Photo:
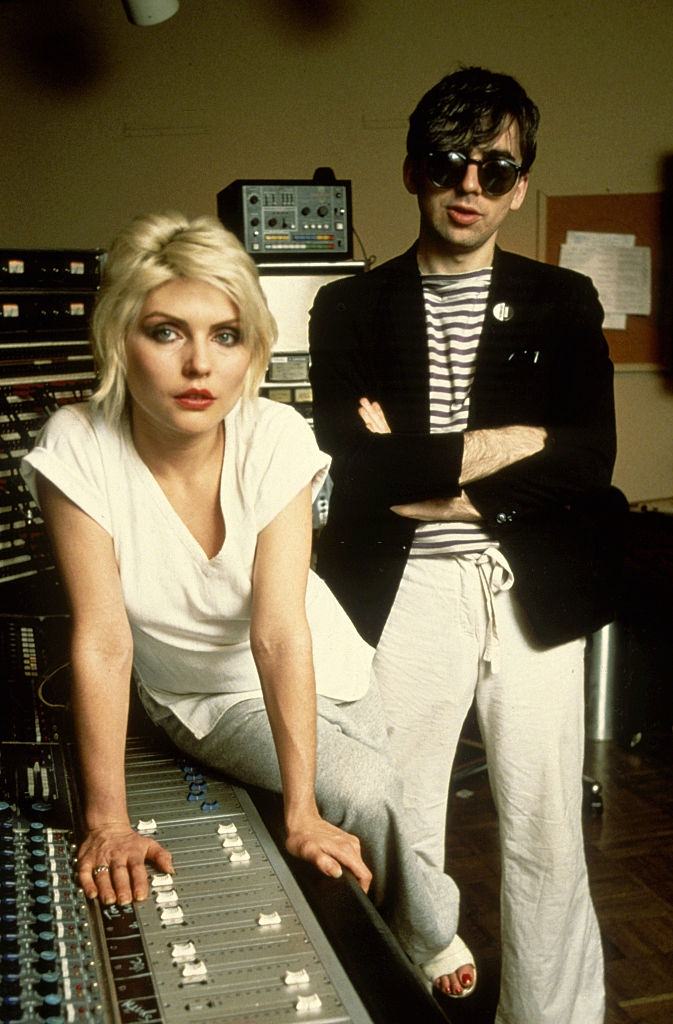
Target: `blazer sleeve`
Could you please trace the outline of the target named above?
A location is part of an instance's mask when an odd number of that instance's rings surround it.
[[[393,504],[416,501],[441,495],[451,497],[460,493],[458,482],[462,464],[463,444],[462,434],[434,434],[396,429],[396,408],[383,400],[379,356],[386,316],[377,288],[362,280],[349,279],[324,286],[317,294],[310,316],[309,333],[315,429],[320,447],[333,457],[331,474],[343,498],[359,503],[361,511],[386,508]],[[358,413],[361,397],[382,401],[392,429],[391,434],[374,434],[367,430]]]
[[[540,338],[540,353],[547,363],[542,384],[546,409],[537,419],[522,417],[521,421],[546,426],[549,438],[542,452],[465,487],[469,498],[489,525],[506,528],[520,518],[585,501],[587,496],[609,487],[616,453],[616,434],[613,389],[613,368],[601,327],[603,314],[595,289],[589,279],[566,272],[556,279],[556,287],[561,293],[547,299],[549,332],[555,336],[555,345],[545,345],[547,338]]]

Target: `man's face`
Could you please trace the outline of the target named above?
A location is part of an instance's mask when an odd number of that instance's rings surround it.
[[[412,162],[408,157],[404,166],[404,180],[408,191],[417,196],[421,220],[419,242],[419,250],[440,259],[456,260],[464,270],[477,269],[491,264],[498,229],[510,210],[518,210],[522,204],[527,190],[528,175],[520,175],[513,189],[501,196],[489,196],[483,191],[478,179],[478,168],[473,164],[467,164],[462,181],[454,187],[442,188],[433,184],[426,175],[422,162]],[[488,157],[503,156],[519,164],[521,160],[518,125],[513,121],[496,138],[482,147],[472,148],[467,155],[472,159],[484,160]]]

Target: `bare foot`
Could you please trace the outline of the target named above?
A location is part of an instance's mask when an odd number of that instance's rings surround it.
[[[454,972],[440,976],[434,980],[433,984],[436,989],[446,995],[453,996],[461,996],[468,993],[474,985],[475,973],[474,965],[468,964],[460,967]]]
[[[431,982],[433,987],[447,996],[455,998],[462,998],[470,994],[476,986],[477,974],[473,954],[457,934],[449,945],[439,952],[429,960],[422,964],[421,968],[426,978]]]

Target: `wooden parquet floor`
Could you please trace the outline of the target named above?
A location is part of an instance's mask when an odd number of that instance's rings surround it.
[[[585,839],[591,884],[605,949],[607,997],[606,1024],[673,1024],[673,743],[669,736],[646,749],[627,751],[612,742],[588,742],[585,771],[603,784],[603,814],[584,814]],[[497,996],[499,963],[499,866],[496,819],[485,772],[458,783],[452,796],[447,847],[450,869],[462,891],[461,933],[479,958],[480,977],[478,989],[470,999],[452,1003],[447,1008],[453,1024],[493,1024]]]

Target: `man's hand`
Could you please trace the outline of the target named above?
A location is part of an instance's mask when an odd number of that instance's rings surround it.
[[[430,499],[414,503],[391,506],[391,510],[400,516],[425,521],[464,522],[475,522],[481,519],[480,515],[464,492],[460,496],[447,499]]]
[[[360,401],[358,412],[370,432],[382,434],[391,433],[391,431],[382,408],[378,402],[371,402],[364,396]]]
[[[102,904],[127,904],[133,901],[146,899],[149,891],[148,879],[145,861],[152,861],[161,872],[173,873],[172,855],[150,836],[141,835],[132,829],[127,821],[107,823],[89,831],[79,848],[77,862],[77,877],[85,895],[91,899],[98,898]]]
[[[289,853],[311,863],[324,874],[333,877],[340,877],[342,873],[342,866],[348,868],[355,877],[361,889],[366,893],[369,889],[372,878],[371,872],[362,859],[358,838],[331,824],[317,814],[288,828],[286,847]]]

